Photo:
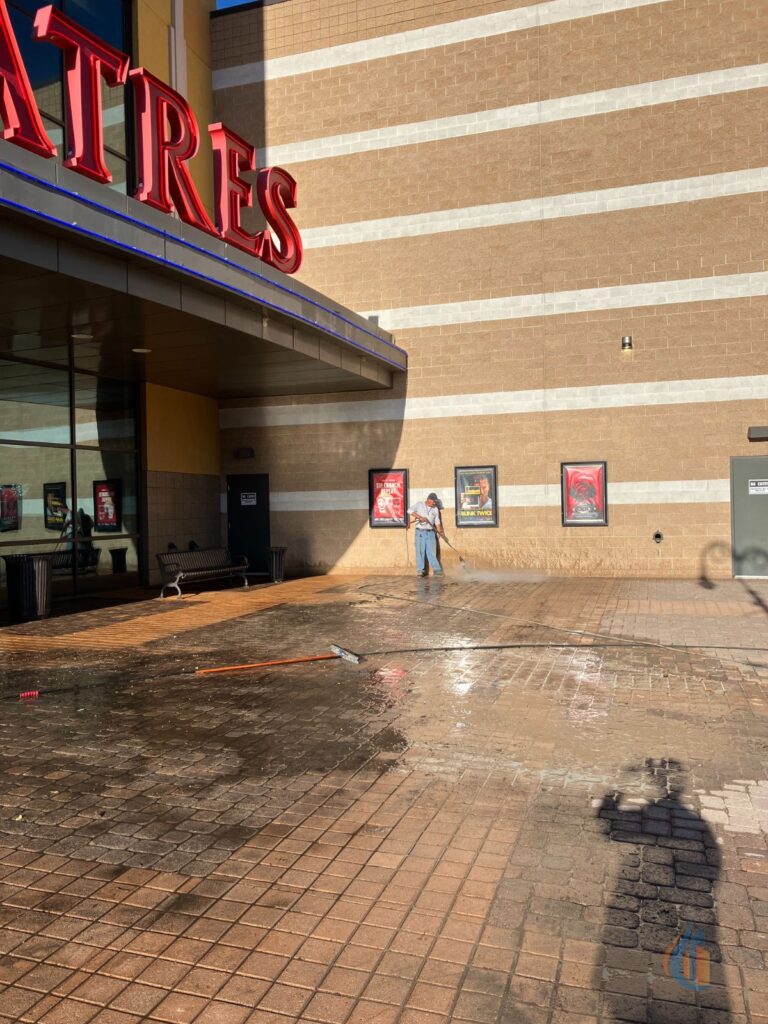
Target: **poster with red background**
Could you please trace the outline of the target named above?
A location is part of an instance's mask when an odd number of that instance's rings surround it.
[[[403,469],[392,469],[388,470],[369,470],[369,521],[371,527],[405,527],[407,523],[408,491],[408,471]]]
[[[607,526],[606,467],[606,462],[561,463],[561,484],[562,524],[576,526]]]
[[[20,530],[21,490],[21,484],[1,484],[0,489],[0,532]]]
[[[121,484],[119,480],[93,481],[94,530],[104,532],[119,532],[121,516]]]

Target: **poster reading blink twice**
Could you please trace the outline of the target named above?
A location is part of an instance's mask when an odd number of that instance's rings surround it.
[[[497,466],[455,467],[456,526],[467,527],[498,526],[497,485]]]

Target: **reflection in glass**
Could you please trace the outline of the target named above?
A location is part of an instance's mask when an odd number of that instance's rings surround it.
[[[69,418],[69,392],[68,375],[66,371],[20,363],[0,360],[0,439],[38,443],[69,444],[71,440]]]
[[[139,557],[137,540],[123,537],[107,540],[94,535],[90,538],[81,538],[78,542],[78,586],[80,591],[92,590],[105,585],[115,587],[133,583],[139,570]]]
[[[128,165],[127,160],[113,155],[110,151],[105,151],[105,161],[113,179],[109,186],[112,189],[123,194],[127,194],[128,188]]]
[[[69,451],[65,449],[1,444],[0,449],[0,509],[5,526],[0,536],[3,542],[17,543],[50,540],[51,550],[71,531],[71,505],[70,460]],[[11,494],[5,492],[13,487],[17,494],[15,516],[12,510]]]
[[[90,451],[78,450],[77,455],[77,515],[81,521],[85,515],[92,521],[92,535],[94,539],[112,534],[138,533],[138,511],[135,454],[112,451]]]
[[[63,10],[67,15],[100,38],[116,48],[125,52],[126,48],[125,27],[125,0],[64,0]]]
[[[78,373],[75,377],[76,443],[80,445],[125,449],[136,447],[136,387],[128,382],[106,379]]]
[[[63,68],[60,50],[54,46],[38,42],[33,39],[33,18],[14,6],[9,6],[9,14],[23,60],[40,110],[58,120],[63,119],[63,97],[62,84]]]

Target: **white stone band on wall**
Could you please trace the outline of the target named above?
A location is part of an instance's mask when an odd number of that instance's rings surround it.
[[[267,61],[257,61],[217,70],[213,76],[214,89],[226,89],[328,69],[462,43],[569,21],[653,5],[658,6],[670,0],[549,0],[520,8],[376,37],[271,59]]]
[[[558,388],[440,395],[428,397],[337,402],[320,402],[229,408],[221,408],[219,417],[221,429],[261,428],[346,423],[371,422],[527,414],[567,411],[741,401],[768,401],[768,375],[638,382]]]
[[[730,501],[730,481],[726,479],[702,480],[638,481],[614,483],[608,482],[608,504],[658,504],[721,503]],[[277,492],[269,494],[270,512],[360,511],[368,509],[368,490],[326,490]],[[560,507],[561,499],[559,483],[534,485],[504,485],[498,487],[499,508]],[[428,489],[411,489],[408,496],[411,501],[423,500],[432,489],[438,494],[446,508],[451,509],[455,507],[453,486],[435,486]],[[226,514],[226,493],[221,496],[222,513]]]
[[[509,202],[427,212],[301,229],[304,249],[315,249],[486,228],[493,228],[505,225],[598,214],[757,193],[768,190],[768,166],[685,178],[648,182],[634,185],[532,198]]]
[[[768,271],[697,278],[689,278],[598,288],[470,300],[456,302],[365,311],[364,316],[376,315],[381,327],[389,331],[424,328],[453,324],[474,323],[650,306],[768,296]]]
[[[457,138],[642,108],[656,105],[722,95],[730,93],[768,87],[768,64],[763,63],[646,82],[633,85],[439,118],[420,122],[404,123],[362,131],[309,139],[294,143],[270,147],[259,152],[260,167],[272,164],[286,165]]]

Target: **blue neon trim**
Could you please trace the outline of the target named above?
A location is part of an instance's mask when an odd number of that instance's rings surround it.
[[[379,342],[396,348],[395,343],[383,338],[339,313],[304,295],[266,276],[234,262],[211,251],[131,216],[120,212],[61,186],[47,181],[0,160],[0,168],[22,179],[54,192],[60,193],[75,201],[147,231],[157,236],[182,246],[241,272],[253,278],[306,302]],[[125,246],[110,239],[111,244],[140,253],[150,258],[176,266],[172,261],[165,261],[133,247]],[[220,287],[246,295],[254,301],[269,305],[260,299],[217,281]],[[296,318],[318,327],[314,322],[295,314]],[[38,216],[46,216],[34,210],[20,207]],[[276,310],[295,315],[277,306],[270,306]],[[340,339],[347,340],[345,336],[331,332]],[[60,222],[67,226],[76,227],[69,222]],[[182,264],[177,266],[190,273]],[[0,201],[11,204],[1,196]],[[359,345],[364,351],[372,352]]]

